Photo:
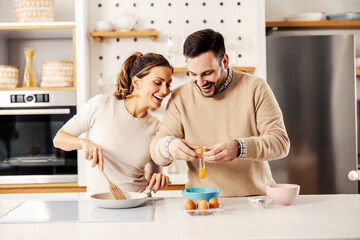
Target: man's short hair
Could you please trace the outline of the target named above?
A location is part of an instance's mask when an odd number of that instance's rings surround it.
[[[186,58],[191,58],[196,57],[205,52],[212,51],[217,59],[218,59],[220,64],[225,53],[225,49],[224,38],[220,33],[215,31],[211,29],[205,29],[193,33],[187,37],[184,43],[183,49],[183,53]]]

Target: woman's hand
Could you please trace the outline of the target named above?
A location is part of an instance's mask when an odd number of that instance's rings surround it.
[[[103,170],[103,155],[102,148],[101,148],[96,145],[91,141],[87,139],[81,139],[81,149],[83,150],[85,159],[91,161],[92,161],[91,167],[95,167],[98,163],[100,170],[104,171]]]
[[[151,190],[151,188],[154,192],[155,193],[159,190],[168,186],[169,182],[169,177],[160,173],[150,173],[151,175],[147,189]]]

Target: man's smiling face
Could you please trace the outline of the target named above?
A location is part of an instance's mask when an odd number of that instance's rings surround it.
[[[201,92],[204,97],[211,97],[215,95],[218,90],[222,85],[226,79],[227,75],[228,58],[226,54],[224,56],[221,62],[221,64],[212,51],[208,51],[201,54],[195,57],[187,59],[187,66],[191,81],[192,81],[197,85]]]

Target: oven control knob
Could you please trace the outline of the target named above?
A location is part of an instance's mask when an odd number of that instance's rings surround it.
[[[34,95],[28,95],[25,97],[25,101],[28,102],[34,102],[35,100],[35,99]]]

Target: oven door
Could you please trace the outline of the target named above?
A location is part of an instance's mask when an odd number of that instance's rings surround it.
[[[64,107],[53,107],[19,108],[0,108],[0,184],[19,184],[44,183],[77,182],[77,151],[71,151],[67,152],[53,147],[53,139],[59,129],[75,114],[76,106],[66,106]]]

